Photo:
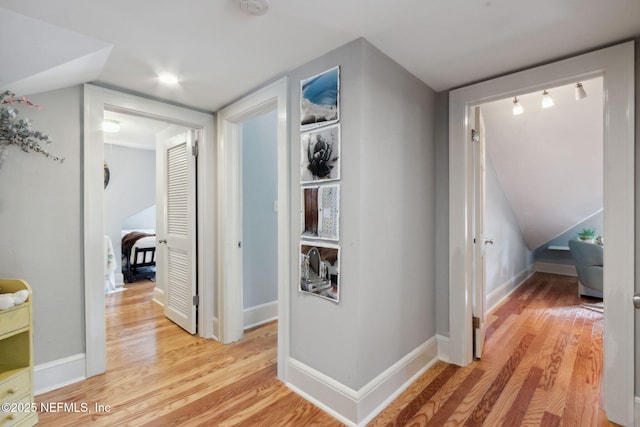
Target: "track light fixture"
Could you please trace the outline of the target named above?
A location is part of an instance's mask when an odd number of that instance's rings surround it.
[[[523,113],[524,111],[522,104],[520,102],[517,97],[514,97],[513,104],[513,110],[512,108],[513,115],[519,115]]]
[[[575,91],[575,98],[576,100],[580,100],[586,98],[587,96],[586,92],[581,82],[579,82],[576,84]]]
[[[544,90],[542,96],[542,108],[548,108],[554,106],[554,102],[553,99],[547,90]]]

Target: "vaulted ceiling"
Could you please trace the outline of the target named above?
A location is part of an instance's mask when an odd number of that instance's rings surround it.
[[[0,86],[18,88],[26,94],[90,80],[213,112],[265,83],[310,60],[359,37],[364,37],[436,91],[441,91],[640,35],[640,0],[545,0],[535,1],[513,0],[322,0],[272,0],[269,12],[262,16],[249,15],[240,9],[238,0],[192,1],[181,2],[150,0],[0,0],[0,53],[3,57]],[[181,78],[180,83],[172,87],[161,86],[155,78],[160,71],[173,72]]]
[[[576,101],[574,90],[576,83],[548,89],[556,105],[548,108],[541,107],[542,96],[540,92],[519,95],[518,99],[525,110],[521,115],[512,115],[513,98],[496,101],[481,105],[486,131],[486,146],[501,185],[515,215],[526,243],[533,250],[603,209],[603,84],[602,77],[582,82],[588,97]]]

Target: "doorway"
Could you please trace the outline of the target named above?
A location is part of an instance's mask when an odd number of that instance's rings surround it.
[[[112,124],[111,128],[104,127],[104,159],[105,169],[104,208],[104,234],[109,240],[113,248],[114,265],[112,271],[114,284],[109,286],[109,293],[122,291],[124,283],[131,283],[143,278],[155,279],[155,266],[147,265],[156,260],[155,246],[156,220],[156,134],[168,126],[167,123],[112,111],[104,110],[105,122]],[[136,260],[136,249],[141,251],[147,248],[154,248],[153,252],[139,253]],[[135,233],[125,240],[125,247],[121,246],[123,239],[128,233]]]
[[[521,93],[515,98],[500,99],[475,107],[476,117],[481,116],[483,124],[480,128],[480,142],[474,143],[475,171],[483,170],[483,174],[475,173],[475,190],[479,195],[486,187],[486,197],[475,197],[476,208],[474,225],[487,224],[484,232],[476,230],[474,289],[474,295],[483,295],[483,301],[474,308],[474,317],[478,317],[480,326],[485,325],[487,313],[520,284],[534,271],[576,275],[573,259],[569,251],[568,240],[575,240],[583,229],[594,230],[594,236],[602,236],[603,178],[603,102],[602,77],[578,82],[586,96],[575,98],[577,83],[547,88],[547,96],[556,103],[545,108],[541,104],[542,92]],[[482,343],[482,336],[475,340],[477,345]]]
[[[86,378],[105,372],[106,368],[105,304],[104,277],[103,193],[104,189],[104,138],[102,128],[105,109],[163,121],[192,129],[200,130],[200,144],[196,161],[198,186],[197,198],[197,227],[199,235],[207,238],[198,238],[198,251],[197,274],[201,285],[198,297],[198,334],[205,338],[213,338],[214,320],[213,264],[202,260],[213,259],[213,229],[214,215],[212,198],[214,178],[212,168],[205,166],[213,163],[213,115],[199,112],[87,84],[84,87],[84,245],[86,348]]]
[[[278,173],[277,152],[277,109],[272,110],[242,122],[242,149],[241,158],[242,180],[242,280],[243,331],[277,319],[278,303],[277,200],[277,177]]]
[[[469,199],[473,182],[470,173],[472,166],[468,142],[471,128],[469,114],[471,107],[493,100],[515,96],[523,91],[542,91],[547,87],[556,86],[594,77],[603,76],[606,103],[604,105],[604,192],[607,196],[604,201],[604,228],[607,239],[604,264],[608,266],[604,278],[605,325],[604,356],[605,378],[605,410],[612,421],[622,424],[633,425],[634,395],[634,315],[633,306],[635,249],[634,244],[634,177],[635,173],[633,116],[634,112],[634,44],[630,42],[453,91],[450,95],[449,134],[450,161],[449,166],[450,191],[449,208],[449,273],[450,304],[449,309],[451,360],[455,363],[464,366],[472,361],[472,328],[471,309],[466,297],[471,291],[472,261],[472,241],[467,233],[472,203]]]
[[[242,339],[244,327],[243,294],[242,284],[243,268],[242,247],[243,243],[242,202],[242,139],[243,123],[269,112],[275,112],[277,119],[277,147],[276,151],[277,165],[277,198],[272,207],[277,213],[277,299],[278,335],[278,378],[286,383],[286,369],[289,351],[289,267],[291,263],[289,247],[290,243],[289,163],[288,124],[287,118],[288,88],[288,78],[283,78],[249,95],[218,112],[217,117],[218,147],[218,197],[219,205],[217,235],[219,251],[217,261],[218,305],[219,321],[217,333],[223,343],[229,343]]]

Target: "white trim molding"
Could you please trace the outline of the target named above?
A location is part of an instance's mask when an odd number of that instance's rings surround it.
[[[521,271],[512,278],[508,280],[492,291],[486,296],[486,301],[487,313],[491,312],[495,308],[518,288],[529,278],[533,275],[536,270],[532,266]]]
[[[263,304],[247,308],[243,310],[243,328],[245,330],[264,324],[277,319],[278,317],[278,304],[277,300],[272,302]]]
[[[164,290],[156,286],[157,287],[154,287],[152,300],[156,303],[162,307],[164,307],[166,299]]]
[[[538,272],[555,274],[568,276],[572,276],[576,277],[577,273],[576,269],[574,265],[553,263],[545,262],[535,262],[535,271]]]
[[[438,359],[445,362],[449,363],[450,359],[450,338],[442,335],[436,335],[438,354]]]
[[[634,426],[640,426],[640,397],[636,396],[635,395],[634,402]]]
[[[295,359],[289,357],[287,386],[298,394],[349,426],[363,426],[367,424],[438,360],[438,339],[434,336],[401,359],[357,391],[350,388]]]
[[[74,355],[34,366],[34,395],[38,395],[69,385],[86,379],[86,355],[82,353]]]

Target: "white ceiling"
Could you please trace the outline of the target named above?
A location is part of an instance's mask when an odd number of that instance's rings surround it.
[[[156,150],[156,134],[171,126],[169,123],[157,120],[105,110],[104,115],[105,120],[113,120],[119,123],[120,127],[120,131],[115,133],[104,132],[104,139],[105,144],[109,144],[118,145],[141,149],[152,150]]]
[[[3,65],[1,78],[1,87],[39,74],[38,90],[60,87],[51,70],[58,64],[72,64],[65,71],[67,77],[75,70],[77,83],[92,79],[110,85],[210,111],[215,111],[266,82],[358,37],[364,37],[435,90],[441,91],[511,71],[640,35],[640,0],[429,0],[322,0],[271,0],[271,10],[264,16],[250,16],[239,9],[239,0],[191,1],[185,2],[149,0],[0,0],[0,7],[43,21],[44,27],[34,23],[2,32],[2,42]],[[154,77],[162,70],[177,73],[182,81],[173,88],[162,87]],[[8,28],[13,20],[8,14],[0,14],[0,29]],[[23,63],[47,56],[37,67],[21,69]],[[103,68],[96,70],[100,57],[110,52]],[[66,38],[52,33],[52,25],[66,32]],[[80,65],[66,55],[73,51]],[[42,83],[50,74],[52,79],[48,87]]]
[[[555,106],[545,109],[541,107],[541,92],[518,96],[524,110],[523,114],[516,116],[512,114],[513,99],[506,99],[481,105],[485,125],[487,149],[490,155],[498,177],[517,219],[525,240],[530,249],[535,249],[603,208],[603,86],[602,78],[582,82],[588,97],[581,100],[575,100],[574,93],[575,84],[548,89],[555,102]]]

